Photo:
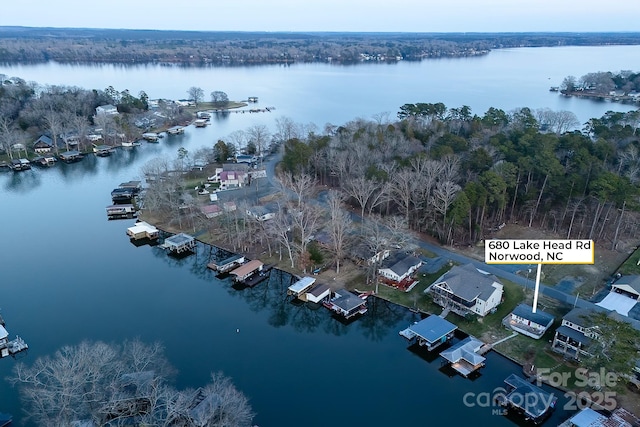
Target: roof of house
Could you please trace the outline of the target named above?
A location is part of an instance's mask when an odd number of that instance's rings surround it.
[[[552,315],[541,310],[536,310],[536,313],[533,313],[533,307],[524,304],[520,304],[512,310],[512,314],[531,321],[539,325],[546,326],[550,325],[553,322],[554,318]]]
[[[389,269],[399,276],[406,274],[411,268],[421,264],[422,261],[416,257],[400,252],[396,252],[389,256],[384,262],[382,268]]]
[[[215,213],[222,212],[222,208],[215,204],[210,204],[212,205],[204,205],[200,207],[200,211],[204,214],[211,214]]]
[[[486,301],[492,295],[495,290],[494,283],[500,283],[498,279],[493,275],[482,273],[472,264],[467,264],[463,266],[456,266],[443,275],[441,279],[438,283],[446,282],[447,285],[455,295],[467,301],[472,301],[476,298]]]
[[[96,107],[96,109],[109,110],[117,109],[117,107],[111,104],[107,104],[103,105]]]
[[[582,333],[574,329],[567,326],[561,326],[556,329],[557,333],[565,336],[585,345],[590,345],[591,339]]]
[[[579,326],[586,327],[593,326],[588,318],[592,313],[590,310],[582,308],[574,308],[568,313],[562,319],[570,322]]]
[[[457,326],[446,320],[436,315],[432,315],[411,326],[408,328],[417,335],[430,342],[436,342],[444,336],[457,329]]]
[[[603,415],[590,408],[585,408],[570,418],[571,425],[578,427],[592,427],[605,426],[604,422],[608,419]]]
[[[485,361],[487,359],[476,352],[483,346],[483,342],[471,336],[469,336],[448,349],[441,352],[440,355],[451,363],[456,363],[462,358],[473,365],[477,365]]]
[[[44,144],[49,146],[53,146],[53,142],[51,138],[45,135],[41,135],[35,142],[34,144],[36,144],[41,143],[38,145],[40,145]]]
[[[623,276],[615,282],[612,286],[613,287],[622,285],[626,285],[630,287],[638,293],[640,294],[640,275],[629,275],[627,276]]]

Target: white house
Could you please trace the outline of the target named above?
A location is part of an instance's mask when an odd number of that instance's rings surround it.
[[[104,114],[109,115],[116,115],[118,114],[117,107],[113,105],[109,104],[108,104],[96,107],[96,115],[100,115]]]
[[[382,267],[378,269],[378,274],[385,278],[398,283],[408,278],[422,265],[422,261],[416,257],[399,252],[397,252],[388,257],[384,262]]]
[[[487,315],[502,302],[503,286],[495,276],[479,271],[472,263],[467,265],[454,267],[442,276],[425,290],[433,295],[434,302],[462,316],[469,314],[475,314],[481,316]]]
[[[271,219],[275,216],[275,212],[271,210],[264,206],[255,206],[246,210],[246,215],[252,217],[261,222]]]

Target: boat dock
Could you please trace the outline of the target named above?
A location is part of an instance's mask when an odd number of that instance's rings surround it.
[[[430,351],[444,344],[453,338],[457,326],[446,320],[436,315],[432,315],[416,323],[403,330],[398,333],[409,341],[416,341],[419,346],[424,346]]]
[[[166,238],[164,242],[160,247],[167,250],[171,253],[176,254],[180,254],[191,251],[196,247],[196,242],[195,238],[187,234],[183,233],[179,233],[168,238]]]
[[[498,403],[502,406],[513,409],[522,414],[526,421],[531,421],[536,424],[540,424],[548,418],[555,407],[558,398],[552,393],[547,392],[515,374],[512,374],[503,381],[507,387],[507,395],[500,395]]]
[[[245,261],[245,256],[236,254],[232,254],[224,259],[213,261],[207,264],[207,267],[211,269],[220,273],[225,273],[230,271],[236,267],[242,265]]]
[[[18,336],[13,340],[9,340],[9,335],[3,323],[0,327],[0,358],[11,356],[15,357],[18,354],[28,349],[28,346],[24,340]]]
[[[174,126],[167,129],[167,134],[172,135],[184,134],[185,129],[184,128],[183,126]]]
[[[128,219],[136,217],[136,209],[134,205],[130,204],[120,204],[118,205],[111,205],[106,207],[106,211],[108,219]]]
[[[452,368],[465,377],[467,377],[472,373],[484,366],[486,358],[479,353],[485,343],[471,336],[470,336],[459,342],[448,349],[441,352],[440,355],[442,357],[449,363]]]
[[[349,319],[357,315],[366,313],[367,311],[366,299],[359,296],[345,289],[342,289],[335,291],[335,295],[328,301],[323,302],[323,305],[332,311],[345,319]]]
[[[138,240],[145,239],[156,240],[159,236],[159,230],[154,226],[142,221],[139,221],[134,226],[127,228],[126,234],[133,240]]]
[[[29,160],[24,158],[19,158],[21,159],[15,159],[11,160],[10,164],[10,168],[14,171],[22,171],[31,169],[31,165]]]
[[[287,295],[291,295],[303,301],[306,301],[306,293],[315,283],[316,279],[311,277],[303,277],[288,287]]]
[[[236,280],[236,282],[244,285],[248,287],[253,287],[265,280],[269,277],[269,273],[275,265],[273,264],[266,265],[262,265],[261,269],[256,270],[245,278],[241,280]],[[231,272],[230,274],[234,274],[234,271],[238,270],[253,262],[254,261],[250,261],[246,264]]]

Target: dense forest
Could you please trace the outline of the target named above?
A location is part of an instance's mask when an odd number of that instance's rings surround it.
[[[0,27],[0,63],[44,62],[48,61],[94,63],[168,63],[190,65],[237,65],[304,62],[330,62],[340,64],[351,64],[366,61],[420,60],[430,58],[481,55],[497,48],[583,45],[640,44],[640,33],[293,33],[176,31]]]
[[[328,127],[324,135],[311,134],[306,140],[287,139],[283,167],[293,173],[309,173],[322,183],[341,188],[363,214],[401,215],[410,229],[432,234],[445,243],[470,244],[485,237],[506,222],[546,228],[566,238],[594,239],[615,249],[621,236],[637,236],[638,186],[640,179],[640,145],[636,134],[640,119],[638,110],[627,113],[608,112],[604,117],[590,120],[582,131],[574,130],[578,122],[571,113],[523,108],[508,112],[492,107],[481,116],[472,114],[470,107],[448,108],[440,103],[419,103],[403,105],[398,113],[399,121],[388,121],[380,117],[375,121],[356,120],[338,127]]]

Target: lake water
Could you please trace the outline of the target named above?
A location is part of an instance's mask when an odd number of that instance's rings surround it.
[[[428,361],[410,351],[397,333],[417,318],[409,311],[378,301],[363,318],[346,325],[334,319],[325,309],[315,310],[290,304],[278,276],[252,289],[237,291],[206,269],[207,249],[200,246],[196,254],[178,261],[157,248],[132,246],[124,232],[134,221],[106,221],[104,207],[110,204],[110,191],[120,183],[138,177],[141,165],[156,156],[174,156],[181,145],[189,151],[208,146],[233,131],[260,123],[273,128],[274,119],[284,115],[302,123],[336,124],[386,111],[393,117],[399,106],[407,102],[443,102],[448,106],[468,105],[479,115],[491,106],[508,110],[521,106],[573,110],[583,122],[610,109],[627,110],[629,106],[561,97],[547,90],[567,76],[602,70],[640,69],[640,46],[626,47],[517,49],[492,52],[489,56],[385,65],[379,64],[345,67],[318,64],[240,68],[206,68],[39,65],[0,66],[0,73],[42,83],[104,88],[111,84],[118,89],[145,90],[151,98],[184,98],[188,87],[200,86],[206,91],[225,90],[233,100],[258,95],[261,106],[276,106],[274,113],[234,114],[203,129],[188,128],[185,135],[161,140],[160,144],[145,144],[131,151],[120,150],[108,159],[89,156],[80,163],[21,173],[0,172],[0,222],[2,230],[0,305],[10,336],[21,335],[30,345],[27,362],[67,344],[76,344],[85,339],[117,342],[137,337],[145,341],[162,340],[171,363],[179,369],[178,388],[204,386],[211,371],[224,371],[251,400],[259,426],[447,425],[512,426],[512,420],[491,414],[491,408],[469,407],[462,402],[466,392],[491,393],[507,375],[521,368],[490,352],[482,376],[473,382],[458,376],[449,377],[440,370],[440,359]],[[21,413],[16,389],[0,381],[0,412]],[[0,379],[9,375],[15,362],[11,358],[0,360]],[[547,425],[554,425],[568,414],[559,408]]]

